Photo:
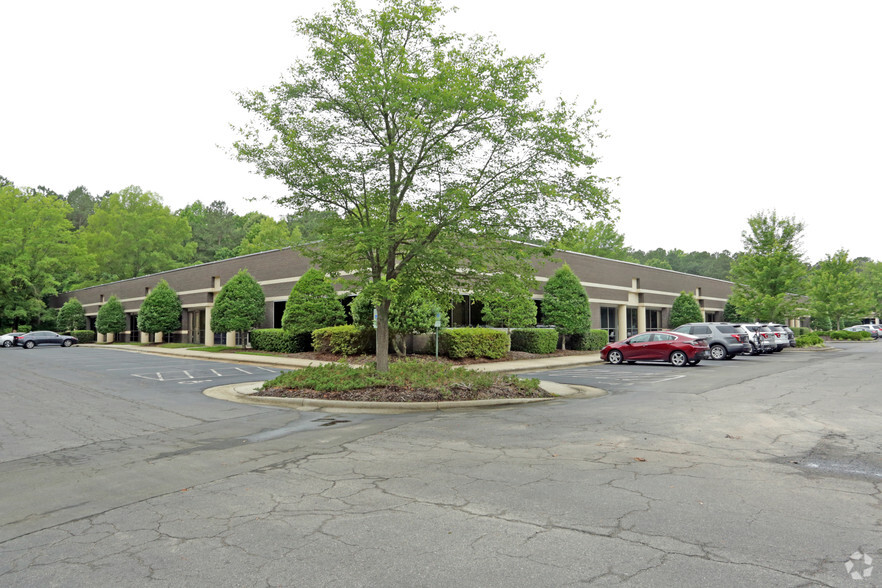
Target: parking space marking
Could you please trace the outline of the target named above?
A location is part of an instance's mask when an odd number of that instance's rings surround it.
[[[247,369],[232,366],[228,368],[216,368],[170,370],[166,371],[142,373],[135,373],[131,374],[133,377],[162,382],[175,381],[190,381],[211,379],[221,377],[230,377],[242,375],[258,375],[262,372],[276,373],[273,370],[256,366],[251,366]]]

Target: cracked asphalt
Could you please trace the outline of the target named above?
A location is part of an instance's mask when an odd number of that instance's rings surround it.
[[[326,415],[221,402],[201,395],[201,389],[240,377],[203,362],[161,359],[99,348],[2,350],[0,435],[0,586],[19,586],[661,586],[869,586],[882,582],[863,556],[882,556],[880,501],[882,424],[881,344],[842,344],[835,353],[793,352],[679,369],[660,365],[617,366],[632,373],[617,387],[606,364],[566,370],[565,379],[586,383],[605,381],[612,394],[596,399],[563,399],[528,405],[396,415]],[[152,370],[187,371],[201,366],[220,375],[195,385],[133,376]]]

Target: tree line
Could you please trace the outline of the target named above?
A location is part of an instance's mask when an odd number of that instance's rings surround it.
[[[0,328],[39,324],[47,318],[46,298],[61,292],[241,255],[291,246],[315,237],[329,214],[318,212],[278,220],[257,212],[238,215],[221,200],[205,204],[198,200],[179,210],[172,211],[158,194],[134,186],[96,196],[82,186],[62,195],[44,186],[33,188],[19,187],[0,175],[0,229],[5,238],[0,243]]]

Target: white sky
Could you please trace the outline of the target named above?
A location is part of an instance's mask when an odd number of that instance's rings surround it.
[[[879,177],[882,143],[882,1],[719,1],[461,0],[449,27],[463,32],[495,33],[498,43],[511,54],[544,53],[547,61],[543,76],[548,99],[558,95],[601,107],[600,124],[610,136],[598,144],[602,174],[621,178],[613,193],[622,201],[619,227],[630,247],[738,252],[748,216],[770,209],[805,222],[804,250],[813,262],[844,247],[852,255],[882,260],[882,182]],[[232,92],[263,88],[277,81],[304,46],[292,31],[291,20],[330,8],[331,0],[167,1],[144,3],[86,0],[9,1],[0,4],[0,173],[21,186],[44,185],[62,194],[83,184],[95,195],[135,184],[159,194],[173,211],[195,200],[223,200],[239,214],[255,209],[276,216],[284,211],[266,202],[247,202],[246,197],[284,194],[283,186],[256,176],[226,153],[235,137],[228,125],[245,120]]]

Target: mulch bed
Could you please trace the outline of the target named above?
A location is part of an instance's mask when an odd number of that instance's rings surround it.
[[[540,390],[535,393],[526,393],[512,386],[497,385],[491,388],[478,390],[467,389],[453,390],[451,394],[445,396],[436,391],[428,390],[401,388],[367,388],[340,392],[336,391],[331,392],[299,389],[295,390],[287,388],[273,388],[261,391],[257,395],[264,396],[291,398],[302,398],[330,400],[383,402],[431,402],[454,401],[512,398],[542,398],[554,396]]]

